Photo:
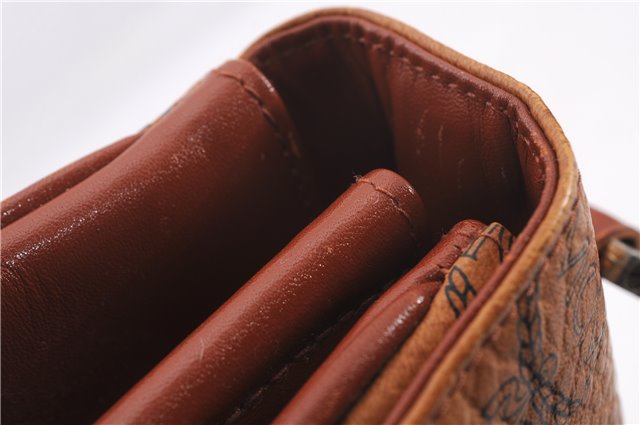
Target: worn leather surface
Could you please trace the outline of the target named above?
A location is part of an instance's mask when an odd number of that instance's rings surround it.
[[[331,354],[278,416],[273,423],[286,424],[334,423],[345,413],[350,404],[356,402],[359,395],[379,370],[413,331],[430,307],[432,299],[442,283],[444,273],[460,255],[462,251],[479,233],[484,226],[476,221],[468,220],[458,224],[415,266],[384,292],[353,327]]]
[[[207,75],[192,91],[113,160],[55,198],[2,229],[2,416],[7,423],[65,423],[93,421],[221,304],[254,273],[305,224],[308,211],[300,185],[304,183],[303,162],[294,154],[295,131],[280,100],[268,82],[247,62],[234,61]],[[43,182],[47,193],[58,189],[58,183]]]
[[[603,294],[598,268],[597,252],[589,212],[584,195],[580,192],[578,200],[571,206],[571,219],[550,251],[533,271],[531,279],[524,283],[524,291],[511,306],[507,308],[493,329],[478,338],[476,347],[464,365],[449,377],[447,390],[440,393],[428,411],[419,396],[404,414],[395,418],[401,422],[418,423],[470,423],[493,422],[522,423],[621,423],[619,413],[605,317]]]
[[[440,341],[396,406],[399,419],[411,422],[479,422],[492,420],[579,423],[590,417],[600,422],[618,420],[599,276],[593,231],[573,154],[560,127],[539,97],[523,84],[466,57],[393,20],[360,10],[324,10],[292,20],[261,38],[236,60],[209,74],[165,115],[133,137],[76,163],[3,203],[2,260],[2,420],[7,423],[75,423],[93,421],[138,381],[272,258],[290,239],[351,184],[353,177],[377,168],[391,168],[407,180],[425,202],[425,251],[453,224],[468,218],[504,223],[517,236],[511,251]],[[260,380],[251,361],[234,364],[243,389]],[[193,398],[194,420],[220,410],[221,402],[203,403],[200,394]],[[185,386],[149,390],[150,400],[165,391],[179,397],[200,381],[186,381]],[[182,408],[158,402],[149,416]],[[278,327],[297,329],[296,323],[281,315]],[[310,313],[325,304],[314,299],[305,304]],[[379,240],[372,237],[363,245],[374,252]],[[220,392],[222,400],[232,400],[228,387]],[[253,339],[246,339],[243,348],[251,352]]]
[[[125,138],[93,153],[67,166],[12,196],[2,201],[0,226],[5,227],[63,193],[98,171],[118,156],[139,138],[138,134]]]
[[[376,170],[361,178],[290,243],[181,344],[101,419],[98,423],[149,423],[186,424],[221,421],[255,389],[265,384],[303,347],[306,337],[322,332],[355,300],[367,298],[367,292],[386,283],[409,257],[415,254],[424,235],[425,219],[423,204],[415,191],[403,178],[387,170]]]
[[[395,157],[397,170],[410,181],[425,200],[440,206],[429,212],[429,228],[435,241],[458,221],[472,217],[487,222],[497,220],[514,229],[521,230],[540,200],[545,187],[551,190],[554,178],[547,178],[553,155],[543,136],[519,99],[443,61],[385,26],[376,25],[365,19],[342,14],[302,18],[256,42],[243,56],[254,63],[270,79],[289,107],[315,169],[331,168],[335,177],[372,166],[370,161],[386,167],[385,161]],[[342,163],[339,158],[352,158],[351,162]],[[336,123],[342,131],[333,134]]]
[[[493,272],[508,254],[514,238],[507,229],[496,222],[488,226],[477,229],[475,237],[459,247],[459,257],[444,270],[445,276],[441,277],[442,284],[434,298],[430,309],[415,330],[384,368],[351,410],[344,422],[352,424],[394,422],[392,410],[404,391],[452,324],[484,285]]]
[[[322,11],[299,18],[276,29],[254,44],[245,55],[257,63],[278,87],[278,75],[287,75],[288,70],[281,64],[278,71],[268,71],[269,55],[284,51],[277,46],[295,42],[304,47],[286,49],[287,65],[295,63],[295,52],[316,59],[319,55],[316,45],[326,46],[324,54],[340,55],[346,48],[336,41],[340,35],[346,40],[353,39],[364,48],[369,47],[369,55],[353,61],[366,70],[373,63],[383,69],[382,76],[410,75],[413,93],[420,93],[420,86],[426,79],[439,80],[453,92],[458,92],[462,84],[454,79],[452,86],[442,80],[442,75],[433,72],[433,61],[424,61],[430,54],[449,64],[454,64],[457,71],[477,77],[499,91],[490,91],[487,107],[493,110],[496,103],[507,102],[504,116],[513,130],[510,135],[517,148],[525,151],[518,157],[524,186],[529,194],[535,194],[538,187],[540,196],[528,196],[529,205],[538,206],[527,217],[525,228],[514,227],[507,215],[500,220],[517,233],[510,255],[496,271],[481,291],[447,333],[421,371],[421,378],[406,400],[405,411],[415,408],[415,414],[404,418],[417,423],[431,415],[440,397],[447,392],[456,393],[450,382],[468,365],[468,360],[479,341],[500,323],[501,312],[516,305],[518,296],[523,293],[534,272],[541,264],[561,261],[549,255],[559,236],[567,227],[581,191],[576,163],[567,140],[555,119],[538,96],[526,86],[505,75],[467,58],[402,24],[371,13],[348,9],[336,11]],[[603,353],[602,364],[607,371],[603,376],[602,387],[595,390],[587,409],[601,410],[603,417],[615,417],[618,411],[613,388],[604,375],[611,374],[611,354]],[[373,81],[385,89],[379,92],[382,103],[393,97],[393,90],[397,81],[394,77],[380,83],[374,76]],[[487,186],[478,185],[465,199],[476,201],[476,205],[485,205],[488,201],[482,198],[487,192]],[[426,139],[428,152],[438,152],[437,132],[431,131]],[[391,34],[364,30],[358,19],[388,30]],[[410,47],[398,44],[398,39],[415,43],[420,51],[417,64]],[[404,62],[406,72],[391,73],[395,61],[388,56],[397,57],[399,62]],[[470,406],[451,404],[452,411],[465,412]],[[430,190],[429,195],[421,192],[424,199],[438,198],[438,191]],[[452,179],[445,179],[442,189],[452,189]],[[410,180],[420,192],[423,187],[415,177]],[[305,31],[311,35],[306,40],[298,36]],[[484,370],[474,369],[469,373],[481,375]],[[399,169],[409,175],[411,170],[404,169],[399,161]],[[395,142],[401,147],[404,139],[397,137]],[[343,22],[342,31],[337,31],[339,19]],[[604,317],[599,317],[600,324],[607,326]],[[456,101],[447,105],[454,112]],[[517,210],[512,206],[504,209],[512,213]],[[449,190],[447,202],[455,197]],[[554,278],[545,284],[553,288]],[[461,210],[469,211],[468,207],[458,204]],[[536,125],[531,126],[527,118],[532,118]],[[598,339],[590,336],[588,341],[593,343]],[[328,46],[323,40],[335,40]],[[473,90],[468,97],[479,96]],[[562,324],[560,328],[568,327],[566,320]],[[283,99],[289,96],[284,88]],[[397,114],[390,114],[397,123]],[[501,144],[499,136],[493,140]],[[484,144],[473,144],[476,149]],[[416,140],[420,133],[415,130]],[[413,111],[421,109],[414,105]],[[597,396],[602,389],[602,397]]]

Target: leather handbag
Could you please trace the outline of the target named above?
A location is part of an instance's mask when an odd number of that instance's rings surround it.
[[[69,424],[330,423],[504,423],[539,424],[620,423],[600,273],[637,294],[639,282],[638,232],[588,207],[574,156],[561,128],[540,98],[522,83],[474,61],[393,20],[362,10],[332,9],[307,14],[272,30],[235,59],[212,71],[151,125],[50,175],[2,202],[2,419],[5,424]]]

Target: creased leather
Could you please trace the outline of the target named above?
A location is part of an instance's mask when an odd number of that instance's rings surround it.
[[[261,59],[258,53],[262,45],[270,44],[271,52],[263,51],[265,57],[272,53],[278,39],[290,44],[297,29],[313,27],[313,23],[344,16],[364,20],[393,32],[393,36],[378,39],[374,44],[363,39],[363,43],[376,46],[379,51],[394,43],[397,37],[414,42],[419,48],[456,67],[460,71],[468,73],[507,93],[506,98],[513,96],[522,102],[527,112],[520,116],[531,116],[540,129],[522,134],[525,122],[508,114],[510,122],[516,124],[514,141],[518,147],[537,145],[538,151],[528,150],[520,159],[524,177],[524,185],[529,189],[544,185],[545,189],[539,198],[529,198],[530,205],[537,205],[522,232],[505,219],[500,219],[519,234],[512,248],[512,255],[508,257],[441,342],[421,372],[422,382],[411,396],[406,408],[416,407],[421,413],[429,412],[435,405],[441,394],[451,390],[449,384],[455,374],[467,365],[467,359],[479,340],[494,327],[500,312],[515,303],[537,266],[547,260],[547,256],[570,219],[571,207],[576,204],[579,192],[579,174],[568,141],[551,113],[538,96],[523,84],[484,65],[478,63],[400,23],[373,13],[350,9],[320,11],[298,18],[277,28],[254,44],[245,55],[259,63]],[[617,403],[602,403],[594,398],[589,408],[603,411],[605,416],[616,416]],[[351,25],[351,34],[362,35],[357,25]],[[541,166],[545,171],[535,176],[530,172]],[[604,363],[611,369],[610,355],[605,353]],[[609,383],[602,382],[608,393],[615,392]],[[329,32],[317,29],[315,36],[322,34],[328,36]],[[411,179],[420,192],[421,185]],[[460,404],[459,410],[464,413],[466,407]],[[431,134],[427,141],[438,140]],[[478,194],[484,192],[484,188],[476,188]],[[412,418],[417,421],[423,417],[418,415]],[[606,320],[602,317],[602,325],[606,327]],[[272,73],[267,72],[270,78],[275,78]],[[452,90],[458,89],[455,81]],[[482,373],[473,369],[472,373]]]
[[[407,37],[399,36],[385,19],[380,24],[357,12],[341,10],[334,14],[328,10],[301,17],[266,35],[247,50],[242,56],[252,62],[270,79],[288,106],[315,170],[332,169],[332,180],[372,166],[390,168],[389,160],[394,157],[397,170],[411,182],[423,199],[440,207],[429,211],[429,232],[434,242],[457,222],[472,217],[485,222],[498,221],[518,233],[532,216],[532,225],[540,218],[532,210],[543,210],[553,189],[555,166],[550,146],[523,104],[517,97],[466,72],[426,50]],[[312,66],[315,72],[306,72]],[[340,132],[333,131],[338,124]]]
[[[72,423],[94,420],[254,273],[306,223],[309,212],[300,188],[303,162],[290,150],[296,133],[281,102],[269,83],[247,62],[234,61],[209,74],[119,156],[65,192],[2,229],[2,416],[7,423],[36,422]]]
[[[270,379],[301,346],[308,336],[320,333],[327,325],[327,319],[335,319],[345,307],[387,281],[418,248],[420,240],[424,237],[425,223],[424,208],[418,195],[404,179],[387,170],[377,170],[361,178],[289,244],[165,359],[98,422],[107,424],[149,423],[186,424],[220,421],[257,388],[267,384]]]
[[[452,324],[484,285],[493,272],[509,253],[513,240],[511,233],[497,222],[483,228],[475,239],[462,246],[464,250],[454,264],[447,267],[446,274],[427,314],[401,348],[380,373],[376,380],[367,390],[349,414],[345,422],[351,424],[374,423],[394,422],[392,409],[415,375]]]
[[[463,368],[450,376],[448,390],[441,393],[432,409],[425,411],[419,399],[403,418],[401,422],[454,423],[504,422],[509,423],[620,423],[619,408],[614,388],[614,380],[602,289],[599,275],[597,253],[589,210],[581,188],[579,198],[572,207],[570,220],[551,250],[532,274],[532,279],[525,283],[525,290],[502,318],[498,316],[496,326],[488,333],[478,338],[478,345]]]
[[[335,9],[306,15],[280,26],[255,42],[242,56],[245,61],[233,61],[207,76],[166,114],[120,149],[102,151],[11,198],[3,207],[2,256],[2,420],[8,423],[70,423],[92,421],[226,300],[353,180],[375,168],[391,168],[408,180],[427,204],[426,240],[433,242],[456,222],[469,218],[502,222],[517,235],[510,253],[443,337],[397,405],[401,419],[411,422],[517,421],[574,423],[619,420],[605,317],[603,311],[593,231],[574,158],[565,135],[541,99],[522,83],[472,60],[395,21],[366,11]],[[593,368],[593,374],[582,374],[577,365]]]
[[[468,220],[458,224],[416,265],[389,288],[366,312],[326,360],[274,421],[279,424],[316,424],[334,423],[343,415],[383,365],[413,331],[430,307],[431,300],[442,284],[444,273],[460,255],[463,249],[477,237],[484,226],[476,221]]]

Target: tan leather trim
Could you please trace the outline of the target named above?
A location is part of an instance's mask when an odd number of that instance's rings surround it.
[[[546,136],[554,151],[558,167],[558,184],[548,209],[535,212],[543,215],[540,223],[532,229],[527,227],[517,240],[524,248],[518,257],[505,260],[504,270],[508,270],[493,293],[485,300],[479,297],[467,311],[466,317],[461,318],[452,334],[445,339],[434,356],[437,360],[427,372],[428,380],[422,391],[406,408],[413,406],[411,410],[402,418],[402,422],[417,422],[426,416],[457,381],[458,374],[476,350],[514,304],[516,299],[525,289],[538,265],[544,261],[570,218],[571,208],[577,201],[579,177],[574,157],[564,133],[540,97],[525,85],[506,75],[462,55],[404,24],[371,12],[355,9],[328,9],[313,12],[293,20],[275,29],[256,42],[254,46],[273,34],[320,17],[333,16],[354,16],[384,27],[406,38],[432,54],[516,96],[524,103]],[[514,245],[514,253],[518,252]]]
[[[394,283],[382,294],[353,326],[338,345],[273,422],[280,425],[299,424],[327,424],[339,422],[352,403],[356,403],[376,375],[390,358],[396,358],[398,349],[422,321],[431,306],[431,301],[443,283],[446,273],[460,257],[466,248],[478,238],[486,226],[476,220],[466,220],[455,225],[422,260]],[[359,423],[378,423],[382,421],[358,420]]]
[[[485,284],[510,250],[513,240],[511,233],[498,222],[482,228],[482,233],[466,246],[461,254],[446,272],[439,290],[435,295],[427,313],[415,330],[381,372],[349,413],[345,422],[352,425],[382,423],[423,364],[457,318]]]

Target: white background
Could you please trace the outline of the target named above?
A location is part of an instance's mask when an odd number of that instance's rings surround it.
[[[2,198],[10,195],[73,160],[137,130],[159,115],[195,81],[226,59],[236,57],[252,40],[283,20],[324,5],[320,3],[258,4],[5,4],[2,23]],[[540,94],[563,127],[575,151],[589,201],[637,227],[639,223],[639,129],[638,4],[485,4],[481,3],[417,4],[375,4],[361,5],[408,23],[460,52],[522,80]],[[640,300],[606,282],[605,293],[619,388],[627,423],[639,423]]]

